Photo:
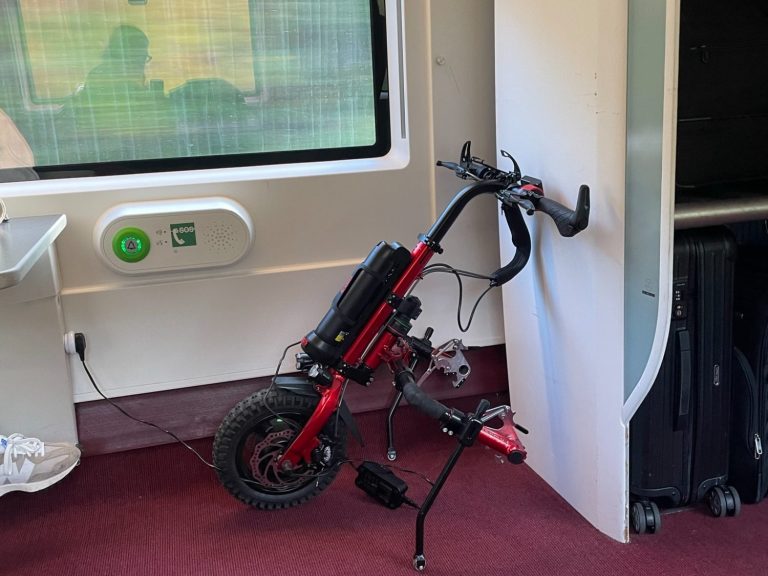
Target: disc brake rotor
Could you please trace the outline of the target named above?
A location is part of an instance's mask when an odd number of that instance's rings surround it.
[[[285,490],[306,480],[301,476],[296,477],[296,470],[290,471],[282,470],[278,464],[279,456],[296,433],[291,429],[268,434],[263,440],[255,445],[249,463],[253,479],[266,488]]]

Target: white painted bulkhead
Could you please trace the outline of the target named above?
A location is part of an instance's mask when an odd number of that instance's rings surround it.
[[[531,467],[597,528],[618,541],[628,541],[628,427],[631,416],[651,386],[661,363],[669,321],[673,195],[676,41],[677,0],[653,2],[650,22],[654,45],[656,85],[632,84],[635,98],[628,101],[628,63],[634,65],[630,79],[639,77],[637,64],[647,65],[647,54],[627,51],[643,44],[637,37],[628,45],[629,34],[648,33],[649,14],[632,1],[590,0],[582,2],[505,0],[496,2],[497,140],[499,147],[513,152],[526,172],[543,179],[547,196],[573,207],[579,185],[586,182],[592,188],[591,219],[588,230],[571,240],[559,237],[553,224],[540,216],[532,226],[533,249],[531,263],[516,281],[504,287],[505,333],[512,405],[519,421],[533,431],[526,439]],[[646,195],[647,201],[628,202],[627,171],[636,154],[649,161],[658,178],[631,192]],[[634,121],[646,98],[659,108],[650,124],[627,123],[630,115]],[[630,355],[639,369],[625,382],[625,362]],[[502,235],[502,259],[511,255],[512,244]],[[650,228],[654,242],[644,247],[641,237]],[[641,351],[626,348],[626,341],[642,342]],[[645,265],[640,271],[626,266]]]
[[[233,181],[225,174],[218,183],[192,183],[199,178],[178,174],[179,184],[168,185],[168,175],[139,177],[140,185],[114,189],[114,182],[105,182],[101,191],[92,182],[82,181],[83,192],[71,181],[10,184],[1,192],[12,215],[67,214],[68,225],[57,242],[61,275],[61,298],[66,329],[87,334],[89,364],[103,389],[113,397],[272,374],[284,347],[313,329],[352,270],[379,240],[398,241],[410,249],[463,183],[448,173],[436,175],[435,160],[455,160],[464,140],[473,139],[475,152],[494,159],[493,68],[493,2],[453,0],[446,2],[404,2],[408,109],[407,130],[410,159],[404,168],[339,174],[329,165],[326,175],[293,177],[290,167],[281,174],[272,167],[250,172],[234,169],[242,181]],[[114,206],[126,202],[226,196],[245,206],[254,223],[254,248],[239,262],[225,268],[134,277],[121,275],[103,264],[93,247],[92,233],[101,215]],[[486,273],[499,267],[496,209],[491,198],[471,204],[444,241],[445,254],[438,260]],[[436,328],[435,341],[458,336],[455,318],[457,290],[453,277],[433,274],[417,289],[425,308],[418,326]],[[503,340],[500,293],[485,298],[464,341],[471,345],[500,344]],[[97,399],[78,362],[70,365],[76,401]],[[465,300],[471,304],[486,285],[473,281],[466,286]],[[403,165],[397,158],[390,165]]]

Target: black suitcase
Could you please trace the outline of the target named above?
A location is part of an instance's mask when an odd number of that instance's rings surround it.
[[[763,254],[768,255],[768,224],[768,220],[755,220],[751,221],[733,223],[728,225],[729,230],[733,233],[739,246],[740,255],[738,260],[741,260],[741,253],[745,248],[752,249],[760,247]],[[736,289],[739,288],[737,283]]]
[[[678,146],[676,180],[679,187],[696,187],[734,181],[762,180],[768,178],[768,164],[764,161],[768,153],[768,40],[768,3],[760,0],[681,0],[678,82]]]
[[[677,232],[675,239],[671,330],[660,372],[652,388],[631,421],[630,428],[630,494],[634,502],[630,511],[635,532],[657,532],[660,526],[658,507],[679,507],[706,500],[715,516],[736,515],[741,507],[738,494],[727,485],[730,412],[730,386],[732,351],[733,282],[736,245],[731,233],[725,227]]]
[[[768,432],[768,416],[767,412],[768,396],[768,264],[766,250],[741,250],[737,266],[735,291],[734,350],[731,432],[730,463],[729,478],[745,502],[754,503],[764,499],[768,490],[768,458],[763,456],[762,442]]]

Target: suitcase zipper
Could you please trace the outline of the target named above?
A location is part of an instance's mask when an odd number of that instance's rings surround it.
[[[768,350],[768,329],[764,329],[762,334],[761,345],[758,354],[758,361],[754,371],[754,375],[758,393],[757,397],[757,404],[758,432],[765,433],[766,423],[766,405],[768,390],[768,381],[765,363],[768,358],[767,354]]]
[[[757,442],[760,441],[760,435],[756,430],[757,428],[756,424],[760,422],[759,413],[759,399],[756,407],[753,399],[759,392],[759,388],[756,384],[755,377],[749,362],[744,354],[738,348],[734,348],[734,355],[736,362],[744,375],[744,381],[748,389],[746,396],[748,407],[748,425],[746,431],[746,437],[742,437],[746,444],[747,451],[752,446],[754,450],[753,454],[757,454]],[[755,412],[758,411],[758,422],[755,422]],[[762,448],[760,444],[760,452],[762,452]],[[750,434],[754,435],[750,438]],[[760,458],[756,455],[756,459]]]
[[[768,331],[764,327],[755,376],[759,396],[757,396],[757,421],[759,433],[755,433],[756,439],[756,459],[759,459],[762,454],[762,445],[760,433],[765,433],[766,429],[766,392],[768,392],[768,383],[766,380],[766,370],[765,363],[767,358],[766,353],[768,346]],[[765,496],[765,463],[761,463],[757,469],[757,486],[758,501]]]

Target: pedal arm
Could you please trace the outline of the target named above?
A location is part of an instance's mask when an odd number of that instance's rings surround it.
[[[477,442],[486,446],[506,456],[509,461],[514,464],[520,464],[526,459],[527,455],[526,449],[517,434],[513,419],[514,415],[509,407],[505,406],[504,409],[498,416],[502,421],[503,425],[499,428],[493,428],[484,424],[477,437]]]

